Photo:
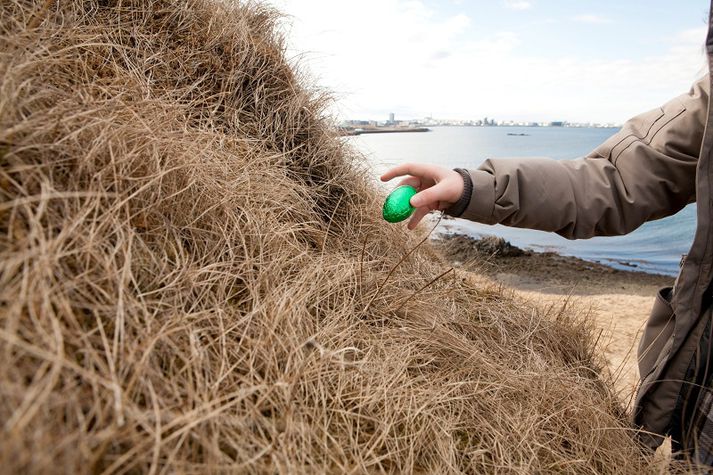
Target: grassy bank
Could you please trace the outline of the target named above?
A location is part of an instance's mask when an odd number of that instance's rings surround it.
[[[376,472],[464,473],[505,472],[639,473],[647,467],[594,348],[590,326],[566,311],[543,312],[476,283],[467,272],[455,271],[402,228],[381,221],[379,197],[357,155],[345,147],[323,115],[324,101],[286,60],[274,12],[261,6],[203,1],[10,1],[0,4],[0,424],[0,471],[37,473]]]

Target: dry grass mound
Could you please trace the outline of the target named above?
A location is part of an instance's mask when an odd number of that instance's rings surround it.
[[[0,4],[0,471],[21,473],[234,473],[511,472],[636,473],[646,466],[608,383],[603,382],[587,327],[562,313],[543,314],[494,291],[478,287],[466,274],[455,274],[423,247],[403,258],[418,242],[401,228],[380,221],[379,196],[358,159],[336,138],[322,115],[322,102],[286,62],[274,12],[261,6],[203,1],[79,0],[57,2],[8,0]]]

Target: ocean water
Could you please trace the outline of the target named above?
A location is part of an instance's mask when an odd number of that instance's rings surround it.
[[[476,168],[487,158],[510,157],[550,157],[561,161],[584,156],[618,130],[610,128],[565,128],[545,127],[541,128],[499,127],[435,127],[428,133],[362,135],[346,139],[368,157],[375,179],[389,167],[406,161],[438,164],[449,167]],[[491,226],[460,219],[443,221],[437,232],[460,232],[475,236],[491,234],[503,237],[516,246],[542,251],[553,251],[612,266],[616,268],[674,275],[678,272],[681,255],[688,251],[695,231],[695,204],[688,206],[675,215],[659,220],[646,223],[626,236],[602,237],[580,240],[568,240],[552,233],[501,226]],[[528,136],[509,136],[508,133],[524,133]]]

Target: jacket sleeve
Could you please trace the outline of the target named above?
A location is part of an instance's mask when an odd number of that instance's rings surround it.
[[[473,189],[468,205],[460,217],[488,224],[500,224],[555,232],[569,239],[587,238],[597,235],[616,235],[628,233],[647,221],[661,218],[675,213],[687,204],[695,201],[695,180],[696,168],[708,112],[709,77],[706,76],[694,84],[689,92],[670,101],[661,107],[637,116],[627,122],[622,129],[584,158],[572,160],[555,160],[546,158],[488,159],[476,170],[469,170]]]

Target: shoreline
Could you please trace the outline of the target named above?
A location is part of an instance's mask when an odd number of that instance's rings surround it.
[[[478,238],[490,235],[497,235],[522,248],[541,253],[556,253],[562,256],[570,256],[617,269],[621,271],[631,271],[670,276],[675,278],[678,274],[681,255],[687,253],[690,247],[690,242],[687,238],[675,239],[673,243],[661,240],[670,235],[670,231],[662,231],[663,220],[648,223],[628,235],[603,237],[597,236],[590,239],[572,240],[563,238],[555,234],[530,229],[516,228],[500,225],[491,226],[446,216],[436,231],[440,234],[462,234]],[[688,226],[685,215],[681,214],[677,219],[682,220],[680,224]],[[692,210],[687,210],[688,215]]]
[[[482,279],[509,289],[519,297],[542,306],[555,308],[574,305],[581,309],[601,333],[599,344],[613,378],[620,397],[625,404],[629,402],[638,382],[638,370],[636,362],[636,350],[640,334],[647,319],[658,288],[672,285],[675,277],[632,270],[622,270],[574,257],[560,255],[554,252],[541,252],[516,248],[503,239],[493,236],[477,239],[464,234],[441,234],[430,239],[431,245],[455,268],[472,273]]]
[[[389,127],[380,126],[376,127],[350,128],[340,128],[340,134],[343,136],[357,136],[369,134],[382,134],[405,133],[415,133],[430,132],[430,129],[426,127]]]
[[[446,251],[452,261],[460,266],[492,276],[505,273],[529,275],[538,289],[542,289],[542,283],[570,287],[584,281],[590,284],[597,284],[612,288],[613,282],[625,285],[634,282],[649,285],[662,285],[675,281],[675,276],[650,272],[643,270],[616,268],[600,262],[590,261],[574,256],[564,255],[554,251],[541,251],[530,248],[520,248],[512,245],[506,239],[490,235],[477,238],[464,233],[451,232],[440,234],[431,238],[432,243]]]

